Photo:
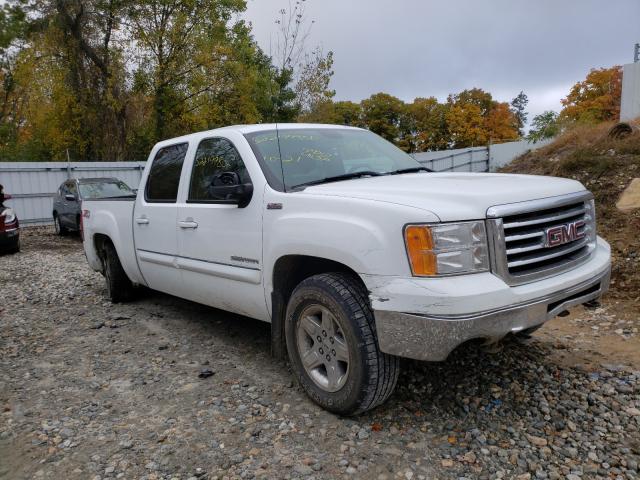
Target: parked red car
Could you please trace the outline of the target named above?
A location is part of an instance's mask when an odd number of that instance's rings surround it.
[[[14,210],[4,205],[4,201],[9,200],[12,196],[4,194],[2,185],[0,185],[0,253],[15,253],[20,251],[20,237],[19,222]]]

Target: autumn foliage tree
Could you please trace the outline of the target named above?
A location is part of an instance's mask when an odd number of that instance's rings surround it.
[[[450,136],[451,145],[456,148],[460,148],[477,145],[484,145],[490,142],[496,143],[515,140],[519,137],[518,120],[508,103],[495,101],[491,94],[475,87],[474,89],[466,90],[448,97],[448,111],[446,115],[446,120]]]
[[[584,80],[577,83],[572,87],[568,95],[561,102],[563,106],[560,116],[562,121],[581,123],[595,123],[619,119],[622,84],[622,69],[618,65],[610,68],[592,69]]]

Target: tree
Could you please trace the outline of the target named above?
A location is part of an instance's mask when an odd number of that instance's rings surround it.
[[[489,93],[477,88],[450,95],[447,102],[449,107],[446,116],[446,120],[452,146],[456,148],[462,148],[470,146],[484,145],[489,142],[498,142],[512,140],[518,138],[517,120],[514,114],[509,108],[508,104],[495,101]]]
[[[532,121],[531,128],[527,137],[527,140],[534,143],[545,139],[552,138],[559,134],[561,130],[559,123],[559,115],[553,111],[546,111],[541,114],[535,116]]]
[[[484,124],[485,134],[489,141],[494,143],[498,143],[517,140],[520,136],[517,126],[517,117],[506,102],[496,102],[485,117]]]
[[[335,96],[335,91],[330,89],[329,86],[333,73],[333,52],[330,51],[325,55],[320,47],[316,47],[313,52],[305,54],[304,61],[300,63],[300,69],[295,88],[297,100],[302,112],[308,112],[313,109],[316,105],[329,101]]]
[[[447,101],[450,105],[453,104],[463,105],[468,104],[476,105],[479,109],[479,113],[483,117],[487,115],[495,103],[490,93],[478,88],[471,88],[473,89],[468,89],[456,94],[450,94]]]
[[[407,117],[406,112],[406,105],[398,98],[385,93],[377,93],[366,99],[361,102],[362,114],[362,120],[368,129],[388,140],[397,144],[405,140],[406,126]]]
[[[528,97],[522,90],[511,102],[511,110],[515,116],[517,129],[520,136],[524,136],[524,128],[526,124],[528,113],[526,112],[526,108],[528,104]]]
[[[453,103],[449,108],[446,114],[446,119],[451,145],[455,148],[460,148],[483,145],[487,143],[488,137],[484,128],[484,120],[481,107],[474,103]]]
[[[416,98],[413,103],[408,105],[408,112],[412,119],[413,123],[413,140],[414,150],[420,152],[435,150],[445,149],[449,146],[450,140],[449,131],[447,121],[448,105],[439,103],[435,97],[427,98]]]
[[[619,119],[622,84],[622,69],[618,65],[610,68],[592,69],[584,81],[579,82],[574,85],[565,99],[561,100],[563,108],[559,116],[564,120],[571,122],[594,124],[604,121]]]
[[[72,159],[101,160],[143,159],[153,143],[165,138],[228,124],[267,121],[294,121],[298,114],[294,78],[292,69],[278,69],[252,39],[250,26],[238,18],[246,4],[243,0],[10,0],[0,8],[0,103],[0,149],[3,158],[66,159],[68,153]]]
[[[356,126],[361,127],[363,126],[362,117],[362,109],[361,105],[350,101],[340,101],[334,103],[335,121],[334,123],[350,126]]]

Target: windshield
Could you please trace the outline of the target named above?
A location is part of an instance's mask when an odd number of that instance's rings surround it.
[[[84,183],[80,183],[79,188],[80,194],[83,199],[92,199],[114,197],[127,196],[134,195],[134,192],[123,181],[115,181]]]
[[[419,169],[423,166],[413,158],[382,138],[368,131],[352,129],[303,128],[305,129],[286,129],[255,132],[246,136],[260,162],[271,185],[277,188],[289,190],[299,186],[327,181],[336,181],[333,177],[350,176],[359,172],[366,174],[385,174],[407,169]]]

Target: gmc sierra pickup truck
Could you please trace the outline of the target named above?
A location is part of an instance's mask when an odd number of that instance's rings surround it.
[[[114,302],[128,300],[137,284],[207,305],[271,323],[273,354],[288,357],[294,374],[305,392],[322,407],[339,414],[357,414],[381,404],[392,394],[399,374],[399,356],[426,361],[443,361],[454,348],[474,338],[494,342],[509,334],[528,333],[572,306],[596,301],[608,287],[610,275],[610,248],[596,233],[594,198],[579,182],[566,179],[518,175],[430,172],[410,156],[374,134],[361,129],[328,125],[281,124],[226,127],[160,142],[151,151],[137,195],[83,202],[84,247],[90,267],[105,274],[108,297]]]

